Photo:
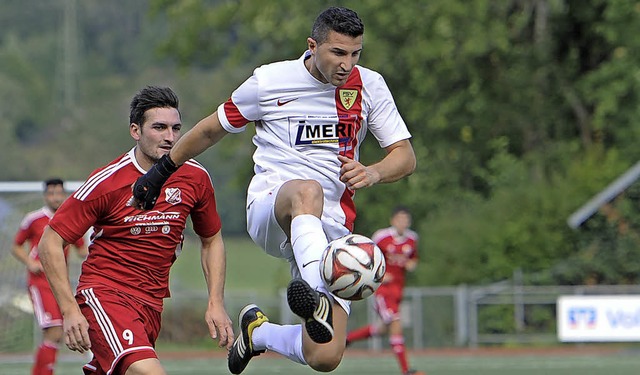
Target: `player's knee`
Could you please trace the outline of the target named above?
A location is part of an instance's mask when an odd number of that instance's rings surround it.
[[[324,198],[323,197],[323,190],[321,185],[317,181],[313,180],[305,180],[300,182],[298,186],[297,193],[301,197],[303,201],[312,201]]]
[[[307,363],[310,367],[316,371],[321,372],[330,372],[336,369],[341,362],[344,351],[338,350],[327,350],[324,348],[326,350],[317,351],[309,355],[305,355],[305,359]]]
[[[317,181],[311,180],[297,180],[291,192],[292,194],[290,197],[292,207],[291,208],[291,212],[293,216],[301,214],[313,214],[319,216],[322,212],[324,201],[324,195],[322,187]]]
[[[321,372],[331,372],[337,368],[341,361],[341,357],[336,358],[324,358],[319,361],[314,361],[307,364],[316,371]]]

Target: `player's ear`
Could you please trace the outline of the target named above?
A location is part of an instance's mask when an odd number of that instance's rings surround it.
[[[131,123],[130,126],[130,134],[133,139],[137,141],[140,139],[141,135],[141,128],[138,124],[134,123]]]
[[[309,37],[307,38],[308,48],[311,52],[315,53],[315,49],[317,48],[317,43],[313,38]]]

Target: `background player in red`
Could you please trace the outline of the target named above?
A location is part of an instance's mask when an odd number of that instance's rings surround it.
[[[169,152],[181,134],[181,117],[176,94],[169,88],[147,87],[132,98],[129,131],[136,143],[135,147],[106,166],[93,172],[86,181],[60,208],[45,230],[39,247],[45,272],[60,306],[64,319],[65,344],[72,350],[83,352],[91,349],[94,357],[83,369],[85,374],[146,374],[161,375],[166,374],[155,353],[155,343],[160,330],[163,299],[169,296],[169,269],[181,253],[187,216],[191,217],[194,230],[201,240],[201,262],[210,297],[205,317],[212,338],[219,338],[219,346],[231,346],[233,339],[232,325],[224,307],[225,252],[212,182],[206,170],[194,160],[189,160],[166,181],[154,210],[142,212],[126,204],[131,195],[131,185],[161,157]],[[93,231],[89,255],[83,264],[78,287],[74,298],[67,275],[63,272],[63,246],[76,240],[91,226]]]
[[[66,198],[63,179],[54,178],[44,181],[44,207],[29,213],[25,216],[15,237],[12,254],[27,267],[27,283],[30,297],[33,304],[35,318],[42,331],[42,341],[36,351],[32,371],[32,375],[53,374],[58,348],[63,336],[62,321],[62,315],[43,271],[37,248],[44,229],[51,218]],[[86,257],[88,250],[81,236],[74,244],[77,254],[82,258]],[[64,252],[65,259],[68,255],[68,247],[65,247]],[[28,249],[24,247],[28,243]]]
[[[418,260],[418,235],[410,229],[412,220],[410,212],[406,207],[398,207],[393,210],[390,221],[391,226],[377,231],[373,234],[372,238],[385,255],[386,265],[386,273],[382,284],[375,294],[375,308],[381,320],[380,324],[373,324],[362,327],[348,333],[347,338],[347,344],[374,336],[383,334],[388,331],[390,344],[397,358],[402,374],[424,374],[421,372],[409,369],[404,342],[401,318],[399,309],[403,296],[406,271],[412,271],[416,268]]]

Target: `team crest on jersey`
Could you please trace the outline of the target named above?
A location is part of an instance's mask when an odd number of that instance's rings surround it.
[[[165,201],[173,205],[180,203],[181,203],[181,192],[179,188],[166,188],[165,191]]]
[[[345,109],[348,110],[352,107],[355,102],[356,99],[358,94],[358,91],[353,89],[341,89],[343,90],[339,90],[339,94],[340,100]]]

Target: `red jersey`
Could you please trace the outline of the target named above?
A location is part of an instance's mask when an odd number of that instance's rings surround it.
[[[141,211],[126,205],[132,195],[131,186],[146,171],[136,162],[133,149],[108,165],[93,172],[84,184],[59,208],[49,225],[66,241],[73,242],[93,225],[93,232],[88,257],[83,263],[78,289],[108,287],[128,294],[161,311],[164,298],[170,295],[168,285],[170,268],[180,253],[187,218],[190,214],[195,233],[202,237],[211,237],[221,230],[221,222],[216,207],[214,192],[210,176],[202,166],[193,160],[188,161],[172,175],[163,186],[155,207],[150,211]]]
[[[386,268],[385,279],[379,289],[395,288],[401,292],[405,283],[405,275],[406,271],[405,266],[408,261],[418,258],[418,247],[417,249],[418,235],[413,231],[407,229],[401,237],[393,227],[388,227],[377,231],[373,234],[372,239],[382,251],[385,256]]]
[[[55,213],[49,208],[45,206],[38,210],[28,213],[23,219],[13,242],[18,246],[22,246],[28,241],[30,246],[29,257],[33,259],[39,260],[38,245],[45,228]],[[40,285],[42,286],[49,285],[44,272],[34,273],[28,271],[28,285]],[[74,241],[75,247],[80,247],[84,246],[84,239],[81,237]],[[65,259],[68,256],[68,247],[64,248]]]

